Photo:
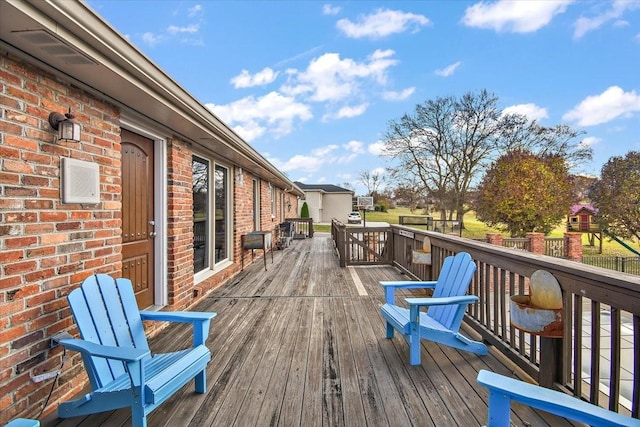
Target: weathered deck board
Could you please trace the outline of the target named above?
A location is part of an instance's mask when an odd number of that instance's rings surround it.
[[[509,375],[512,368],[491,354],[483,357],[423,341],[421,366],[411,366],[408,362],[408,346],[401,336],[386,340],[384,323],[379,313],[384,296],[377,281],[407,279],[392,267],[370,267],[340,268],[329,235],[317,234],[313,239],[295,240],[289,248],[274,253],[274,264],[268,254],[266,270],[260,258],[219,289],[204,298],[195,309],[202,311],[217,311],[207,343],[213,354],[207,372],[208,389],[205,395],[194,394],[192,384],[185,386],[148,417],[149,426],[365,426],[477,426],[486,423],[487,405],[487,390],[476,383],[478,369],[487,369]],[[42,422],[43,426],[116,426],[130,424],[129,410],[118,411],[65,420],[52,417]],[[511,423],[516,426],[540,426],[573,425],[563,420],[514,404]],[[152,350],[162,351],[190,344],[190,328],[172,325],[151,341]]]

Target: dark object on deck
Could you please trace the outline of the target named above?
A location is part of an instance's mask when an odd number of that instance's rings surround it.
[[[267,270],[266,257],[266,250],[271,248],[271,231],[254,231],[241,236],[241,242],[243,251],[246,250],[251,250],[252,258],[252,262],[254,258],[254,249],[263,249],[263,256],[265,272]],[[242,266],[241,270],[245,269],[244,268],[244,254],[242,254]],[[273,251],[269,251],[271,252],[272,262],[273,264]]]

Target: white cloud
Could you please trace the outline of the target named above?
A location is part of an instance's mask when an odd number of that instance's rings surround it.
[[[172,41],[176,41],[180,43],[198,46],[204,46],[203,39],[199,36],[193,37],[200,32],[200,23],[191,23],[184,25],[171,24],[167,26],[165,30],[160,33],[144,32],[142,35],[142,42],[147,45],[155,46],[161,43]],[[187,16],[192,21],[199,20],[198,16],[202,14],[204,10],[202,5],[198,4],[187,9]],[[173,14],[174,18],[182,13],[176,10]]]
[[[415,92],[416,87],[409,87],[399,92],[397,91],[386,91],[382,93],[382,98],[388,101],[398,101],[405,100]]]
[[[383,167],[377,167],[379,168],[374,168],[371,172],[372,175],[376,175],[381,176],[385,175],[386,171],[387,170]]]
[[[350,141],[342,146],[345,152],[339,152],[340,146],[333,144],[313,149],[310,154],[304,155],[294,155],[290,159],[283,161],[272,158],[267,159],[279,169],[285,172],[289,172],[298,170],[307,173],[306,179],[315,172],[325,170],[328,165],[345,164],[353,162],[360,154],[364,152],[364,143],[357,141]],[[318,178],[314,178],[314,182],[322,182]],[[301,179],[297,179],[298,181],[305,182]]]
[[[575,29],[573,35],[575,39],[581,38],[587,33],[597,29],[611,20],[616,20],[629,11],[640,8],[640,3],[626,0],[617,0],[610,3],[605,3],[612,5],[609,9],[602,13],[593,17],[579,17],[574,24]]]
[[[291,133],[295,121],[305,121],[311,119],[312,115],[309,106],[298,102],[294,99],[275,92],[271,92],[266,95],[258,98],[251,96],[243,98],[226,105],[207,104],[207,107],[223,121],[238,130],[239,134],[248,141],[268,131],[279,136]]]
[[[337,6],[334,6],[328,3],[323,5],[323,7],[322,11],[323,15],[336,15],[341,11],[341,7]]]
[[[377,155],[382,155],[384,151],[384,146],[385,146],[384,142],[380,141],[376,141],[378,142],[373,143],[368,146],[368,151],[370,154]]]
[[[462,63],[461,61],[457,61],[457,62],[448,66],[443,69],[437,70],[436,69],[435,74],[440,76],[447,77],[453,74]]]
[[[339,149],[340,146],[333,144],[316,148],[311,151],[310,155],[295,155],[286,161],[282,161],[278,159],[269,159],[277,168],[285,172],[289,172],[297,170],[301,170],[310,173],[320,171],[326,164],[344,163],[345,159],[356,154],[351,153],[346,156],[340,156],[334,153]],[[297,181],[305,182],[301,178]]]
[[[573,0],[524,1],[523,1],[498,0],[492,3],[482,1],[467,8],[462,21],[466,26],[486,29],[490,29],[500,32],[524,33],[533,32],[549,24],[555,15],[565,12],[567,7]]]
[[[365,113],[369,105],[368,103],[365,103],[354,106],[344,106],[340,108],[337,112],[329,114],[325,114],[323,117],[323,121],[333,120],[337,119],[357,117]]]
[[[563,120],[572,121],[576,122],[580,126],[592,126],[608,122],[620,117],[628,117],[635,113],[640,111],[640,96],[635,91],[625,92],[619,86],[611,86],[599,95],[589,96],[582,101],[570,111],[563,115]]]
[[[262,126],[257,122],[252,120],[246,121],[241,125],[237,125],[232,127],[233,130],[244,139],[247,141],[251,141],[258,138],[266,133],[267,129],[266,127]]]
[[[549,116],[546,108],[540,107],[532,103],[525,104],[520,104],[507,107],[502,110],[502,115],[513,114],[524,115],[530,120],[534,120],[538,121],[545,118],[548,118]]]
[[[416,32],[422,27],[430,24],[429,19],[422,15],[386,9],[378,9],[372,14],[359,16],[357,22],[353,22],[348,19],[341,19],[336,23],[336,27],[348,37],[353,38],[367,38],[378,39],[383,38],[392,34],[401,33],[409,30]]]
[[[197,24],[192,24],[187,26],[181,27],[173,25],[171,25],[167,28],[167,32],[172,35],[185,33],[192,34],[197,33],[199,30],[199,25]]]
[[[198,4],[188,9],[188,16],[190,17],[194,17],[198,15],[202,12],[203,12],[203,6]]]
[[[302,170],[306,172],[315,172],[319,170],[325,164],[322,158],[311,156],[295,155],[285,162],[280,162],[276,161],[274,164],[283,172],[290,172],[296,170]]]
[[[334,144],[331,144],[326,146],[313,149],[312,154],[317,157],[325,157],[327,156],[339,148],[339,146]]]
[[[143,43],[148,44],[146,45],[154,46],[163,41],[164,37],[161,35],[157,35],[151,32],[144,32],[142,36]]]
[[[343,145],[343,148],[348,151],[355,153],[360,154],[364,153],[364,143],[360,141],[354,140],[352,140]]]
[[[600,142],[601,142],[601,138],[595,137],[585,137],[580,143],[581,145],[588,146],[592,146]]]
[[[390,50],[376,50],[362,63],[349,58],[342,59],[338,53],[327,53],[311,61],[306,70],[299,72],[288,70],[289,82],[280,89],[288,95],[296,95],[309,94],[309,99],[316,102],[335,101],[353,97],[359,90],[360,85],[368,79],[381,84],[386,84],[388,68],[397,64],[397,60],[393,59],[394,51]]]
[[[351,153],[341,156],[336,159],[336,163],[341,164],[346,164],[350,163],[358,157],[359,156],[355,153]]]
[[[231,82],[234,86],[234,88],[247,88],[257,86],[265,85],[273,82],[278,77],[278,73],[273,71],[271,68],[267,67],[252,76],[248,71],[243,69],[240,74],[232,78]]]

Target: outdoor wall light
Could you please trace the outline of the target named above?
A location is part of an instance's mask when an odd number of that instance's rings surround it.
[[[69,107],[68,113],[63,114],[56,112],[51,112],[49,116],[48,120],[52,128],[57,131],[57,141],[61,141],[80,142],[80,125],[75,123],[70,119],[74,118]]]
[[[289,201],[287,201],[287,211],[290,211],[292,206],[291,202]]]

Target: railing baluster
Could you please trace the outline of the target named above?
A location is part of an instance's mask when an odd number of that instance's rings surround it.
[[[632,388],[633,392],[631,413],[634,418],[640,418],[640,315],[634,314],[632,323],[633,329],[633,347],[634,351],[633,364],[633,384]]]
[[[496,313],[499,313],[499,334],[502,338],[506,336],[507,326],[507,312],[508,302],[506,301],[508,296],[506,292],[506,272],[504,269],[500,269],[500,285],[499,289],[496,293],[498,297],[498,301],[495,309]]]
[[[573,325],[574,348],[573,355],[573,387],[575,396],[582,398],[582,362],[583,360],[582,355],[583,320],[582,322],[583,314],[583,296],[574,293],[573,304],[574,302],[573,310],[574,314]]]
[[[599,404],[599,391],[600,369],[600,346],[601,312],[600,314],[601,307],[599,302],[591,300],[591,348],[590,373],[590,392],[589,401],[595,404]]]
[[[610,311],[610,322],[611,334],[610,343],[611,347],[609,373],[610,371],[609,386],[609,409],[616,412],[618,409],[620,388],[620,361],[621,355],[620,351],[621,347],[621,314],[619,310],[611,306]]]

